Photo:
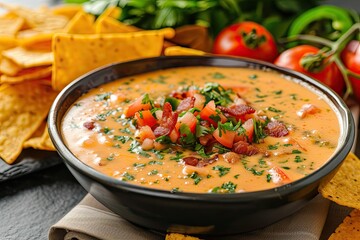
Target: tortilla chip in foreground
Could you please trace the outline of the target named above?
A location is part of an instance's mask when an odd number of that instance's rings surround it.
[[[50,87],[37,82],[38,81],[28,81],[18,84],[2,86],[0,92],[0,124],[1,128],[0,135],[0,157],[9,164],[13,163],[17,159],[23,148],[23,143],[35,132],[45,119],[48,113],[50,107],[58,92],[53,91]]]
[[[360,210],[356,209],[354,209],[344,220],[338,227],[335,231],[329,238],[329,240],[351,240],[360,239]]]
[[[144,31],[131,33],[101,34],[76,35],[72,34],[54,34],[53,43],[54,61],[52,75],[52,85],[55,90],[60,90],[78,77],[94,69],[107,64],[132,60],[149,57],[160,56],[163,45],[164,37],[174,35],[174,29],[160,29],[162,30]]]
[[[354,208],[360,209],[360,189],[359,185],[360,181],[360,159],[356,157],[353,153],[349,153],[349,154],[344,161],[338,171],[333,177],[322,182],[319,187],[319,191],[324,197],[341,205]]]
[[[43,131],[41,136],[38,136],[34,134],[33,137],[32,137],[24,142],[24,148],[32,148],[40,150],[55,151],[57,151],[56,150],[51,140],[49,135],[47,126],[44,126]],[[43,127],[42,125],[40,128]],[[40,129],[36,130],[39,131]]]

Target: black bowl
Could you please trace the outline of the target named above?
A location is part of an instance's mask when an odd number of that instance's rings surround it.
[[[351,149],[354,140],[355,130],[354,123],[351,113],[342,99],[331,90],[317,81],[302,74],[284,69],[268,63],[246,59],[226,57],[177,56],[179,57],[162,57],[145,59],[109,65],[91,72],[79,78],[64,89],[57,97],[50,111],[48,120],[50,136],[56,148],[71,172],[83,187],[100,202],[114,212],[126,219],[138,225],[154,230],[164,232],[168,231],[191,234],[214,235],[232,234],[250,231],[265,227],[299,210],[318,194],[318,187],[321,180],[334,174]],[[341,127],[339,146],[331,159],[322,167],[315,172],[297,181],[272,189],[260,191],[231,194],[202,194],[178,192],[174,193],[167,191],[152,189],[130,184],[105,175],[84,164],[74,156],[64,143],[60,127],[62,119],[68,108],[84,93],[90,89],[111,81],[127,76],[156,70],[184,66],[211,66],[249,68],[269,68],[304,82],[325,94],[338,112],[338,116]]]

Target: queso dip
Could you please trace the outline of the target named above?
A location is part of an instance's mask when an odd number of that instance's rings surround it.
[[[120,79],[93,89],[79,98],[70,108],[62,120],[62,133],[68,147],[77,158],[98,171],[120,180],[146,187],[174,191],[209,193],[232,193],[262,190],[276,187],[299,179],[317,170],[331,157],[337,146],[340,129],[338,119],[333,109],[322,97],[295,81],[290,80],[276,72],[267,70],[212,67],[183,67],[156,71]]]

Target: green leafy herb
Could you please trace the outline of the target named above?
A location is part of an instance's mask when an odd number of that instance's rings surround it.
[[[235,184],[230,181],[228,182],[226,182],[221,185],[221,187],[217,187],[213,188],[211,192],[214,193],[235,193],[236,187],[237,189],[237,184]]]
[[[127,172],[126,171],[123,175],[122,173],[122,181],[131,181],[135,179],[135,177]]]
[[[108,93],[97,94],[95,97],[95,101],[105,101],[109,99],[112,93],[110,92],[106,92]]]
[[[232,92],[231,88],[230,90],[228,90],[224,89],[220,84],[216,83],[206,83],[203,89],[200,90],[200,93],[205,96],[206,102],[207,103],[211,101],[212,100],[214,100],[216,105],[226,106],[228,104],[232,102],[230,95]]]
[[[190,178],[194,179],[194,184],[197,185],[198,185],[198,183],[203,179],[195,172],[193,172],[190,176]]]
[[[158,174],[158,170],[154,169],[152,170],[148,173],[149,176],[153,175],[157,175]]]
[[[229,168],[219,165],[215,166],[211,169],[218,171],[218,175],[221,177],[229,173],[231,168]]]
[[[224,76],[223,74],[219,72],[216,72],[212,74],[212,78],[217,79],[221,79],[225,78],[225,74]]]

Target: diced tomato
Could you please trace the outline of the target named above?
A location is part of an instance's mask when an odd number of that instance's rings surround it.
[[[226,147],[231,148],[232,148],[234,141],[234,140],[236,133],[237,132],[228,130],[224,132],[224,130],[221,130],[221,135],[218,127],[213,133],[214,138],[221,144]]]
[[[254,127],[253,119],[248,119],[247,122],[246,120],[242,126],[245,129],[245,133],[248,138],[248,142],[252,143],[251,142],[253,141]]]
[[[201,119],[208,121],[211,124],[215,126],[217,126],[217,122],[213,120],[216,118],[216,116],[220,117],[220,121],[223,123],[224,123],[228,120],[227,119],[222,113],[218,113],[216,110],[216,106],[214,101],[213,100],[209,102],[208,102],[206,106],[201,110],[200,115]]]
[[[290,179],[279,167],[275,166],[268,170],[268,171],[271,176],[272,181],[276,184],[284,184],[290,182]]]
[[[147,110],[151,109],[151,107],[150,103],[142,104],[143,96],[142,96],[138,98],[124,110],[124,113],[126,117],[130,117],[134,116],[136,112],[138,112],[142,110]]]
[[[145,110],[140,112],[140,111],[135,113],[135,117],[137,121],[137,123],[140,127],[143,126],[148,125],[146,126],[152,127],[157,124],[157,120],[156,119],[152,114],[150,110]]]
[[[195,93],[194,96],[195,98],[194,107],[200,109],[198,110],[202,110],[204,108],[205,100],[206,102],[205,96],[201,94]]]
[[[140,142],[143,142],[146,138],[150,139],[154,139],[156,138],[154,133],[150,127],[146,125],[140,128],[138,134],[137,132],[136,138],[138,138]]]
[[[176,128],[175,128],[170,132],[169,136],[172,143],[176,143],[180,135]]]
[[[187,125],[192,133],[195,133],[197,121],[197,119],[194,115],[194,114],[190,112],[186,112],[178,121],[175,126],[176,130],[179,131],[180,126],[183,124]]]

